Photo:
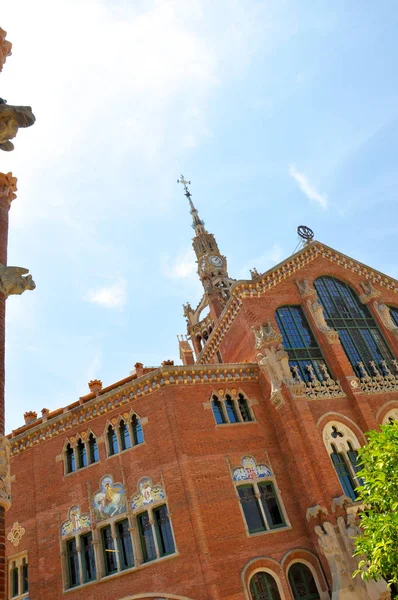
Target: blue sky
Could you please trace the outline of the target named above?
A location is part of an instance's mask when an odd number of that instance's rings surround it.
[[[2,25],[14,47],[1,76],[1,96],[15,104],[31,104],[38,120],[33,128],[19,132],[13,153],[0,153],[0,169],[18,176],[19,191],[10,213],[9,264],[28,267],[37,283],[37,289],[7,301],[7,430],[21,426],[25,410],[53,409],[72,402],[88,391],[87,381],[98,376],[106,386],[128,374],[137,360],[151,366],[178,355],[176,335],[186,331],[181,305],[188,300],[195,306],[202,295],[191,246],[192,229],[186,200],[176,182],[181,172],[192,181],[193,200],[228,260],[231,277],[248,278],[251,266],[264,271],[292,253],[297,243],[296,226],[303,223],[313,228],[318,240],[398,278],[395,247],[397,237],[398,155],[397,3],[393,1],[251,0],[15,0],[2,7]]]

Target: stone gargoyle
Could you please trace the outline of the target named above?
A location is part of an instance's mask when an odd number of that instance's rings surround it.
[[[20,295],[26,290],[34,290],[36,286],[31,275],[28,274],[30,270],[19,267],[5,266],[0,264],[0,292],[6,297],[13,295]]]
[[[24,128],[32,126],[35,121],[35,117],[30,106],[16,106],[8,105],[5,101],[0,98],[0,150],[7,151],[11,151],[14,149],[14,145],[10,140],[16,137],[19,128]]]

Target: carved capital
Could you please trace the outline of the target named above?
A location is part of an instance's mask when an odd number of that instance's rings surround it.
[[[11,172],[5,174],[0,172],[0,200],[6,201],[9,207],[12,201],[16,198],[17,184],[17,178],[13,176]]]
[[[278,346],[282,345],[283,338],[281,334],[275,330],[272,323],[269,320],[268,323],[261,325],[257,330],[255,327],[251,327],[255,336],[255,349],[261,349],[265,347]]]
[[[17,106],[7,105],[4,100],[0,99],[0,150],[7,151],[11,151],[14,149],[14,145],[10,140],[16,137],[19,128],[25,128],[34,125],[35,119],[30,106]]]
[[[0,293],[4,295],[7,299],[9,295],[20,295],[26,290],[33,290],[36,286],[31,275],[28,276],[29,270],[21,267],[9,267],[0,264]]]
[[[6,61],[7,57],[11,55],[12,44],[8,41],[5,39],[7,34],[6,30],[5,32],[0,26],[0,72],[1,72]]]
[[[301,280],[296,280],[296,284],[299,290],[301,297],[305,299],[308,298],[313,297],[311,298],[317,297],[317,293],[313,286],[309,282],[306,278]]]
[[[371,281],[364,281],[366,282],[361,282],[361,286],[364,290],[364,294],[360,295],[360,301],[364,304],[366,304],[373,299],[379,297],[381,294],[381,292],[375,289]]]
[[[0,435],[0,506],[4,507],[6,511],[11,507],[11,490],[10,467],[10,443],[8,439],[4,435]]]

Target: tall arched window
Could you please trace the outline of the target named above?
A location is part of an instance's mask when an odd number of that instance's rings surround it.
[[[309,568],[304,563],[295,563],[289,568],[288,575],[289,583],[295,600],[319,600],[320,596],[313,576]]]
[[[323,437],[325,445],[328,450],[333,465],[345,495],[355,501],[357,497],[356,488],[358,485],[362,485],[363,481],[357,474],[362,469],[358,462],[358,455],[357,451],[360,447],[358,439],[350,428],[341,423],[335,422],[330,422],[324,427]]]
[[[109,453],[111,455],[117,454],[119,452],[117,436],[116,430],[111,426],[113,425],[109,425],[107,435],[108,435],[108,439]]]
[[[277,584],[275,580],[269,573],[265,572],[258,572],[251,578],[250,585],[250,591],[252,600],[280,600],[280,596]]]
[[[76,462],[75,457],[74,450],[71,445],[72,444],[68,444],[66,451],[67,467],[67,472],[70,473],[76,471]]]
[[[213,396],[212,404],[212,408],[214,417],[217,424],[222,424],[226,423],[226,419],[224,414],[222,405],[218,398],[215,396]]]
[[[131,448],[131,442],[129,429],[124,420],[120,421],[119,429],[121,444],[121,449],[124,450]]]
[[[383,336],[370,312],[368,307],[361,303],[356,293],[346,284],[332,277],[327,276],[316,279],[314,285],[319,297],[320,302],[323,307],[327,324],[338,331],[340,341],[355,372],[358,377],[363,377],[366,373],[371,376],[379,374],[384,375],[388,374],[386,368],[395,373],[396,369],[392,362],[393,356]]]
[[[309,367],[312,367],[318,380],[322,381],[325,377],[325,367],[326,363],[321,350],[305,316],[301,306],[285,306],[277,309],[276,314],[276,321],[283,337],[283,345],[289,356],[289,363],[291,367],[297,367],[301,378],[307,382],[311,380]]]
[[[137,415],[133,415],[132,420],[132,429],[133,433],[134,445],[136,445],[140,444],[144,442],[144,438],[143,433],[141,422]]]
[[[78,455],[78,463],[79,463],[78,467],[79,469],[87,466],[87,455],[86,448],[84,443],[80,438],[77,445]]]
[[[93,463],[98,462],[99,458],[97,441],[96,440],[95,436],[91,433],[89,437],[89,447],[90,459],[90,463]]]

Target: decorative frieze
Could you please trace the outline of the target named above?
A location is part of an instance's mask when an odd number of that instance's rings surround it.
[[[114,390],[110,391],[84,403],[70,410],[66,409],[59,415],[35,426],[11,439],[11,454],[15,455],[25,451],[45,441],[68,431],[129,403],[136,398],[149,395],[164,387],[170,386],[208,384],[214,385],[216,383],[230,385],[234,383],[242,383],[250,381],[258,381],[258,366],[255,364],[231,365],[193,365],[188,370],[186,366],[180,367],[164,367],[153,371]]]
[[[318,379],[313,366],[309,364],[306,367],[310,377],[310,381],[304,383],[302,380],[297,366],[293,366],[292,370],[294,374],[294,379],[303,386],[297,391],[301,392],[299,395],[304,395],[309,399],[315,399],[341,397],[345,397],[345,393],[341,387],[340,382],[332,379],[325,364],[321,362],[319,366],[321,368],[323,379]],[[298,395],[296,390],[292,390],[293,395]]]
[[[394,392],[398,390],[398,375],[392,374],[386,362],[384,360],[380,362],[380,364],[383,370],[384,374],[381,374],[374,361],[370,361],[369,364],[373,372],[373,376],[370,376],[364,366],[363,362],[358,362],[357,365],[361,376],[358,379],[361,390],[367,394],[370,394],[388,392]],[[394,359],[391,361],[395,368],[398,374],[398,361]]]

